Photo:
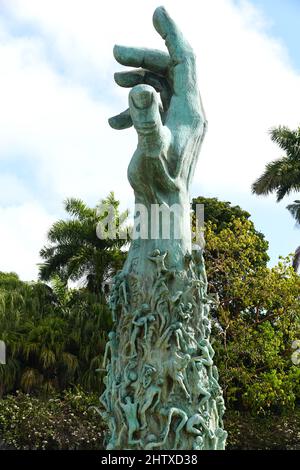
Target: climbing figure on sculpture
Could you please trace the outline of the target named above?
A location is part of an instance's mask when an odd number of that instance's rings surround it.
[[[155,321],[155,316],[151,312],[149,305],[143,304],[140,310],[138,310],[134,317],[132,321],[133,329],[130,340],[131,352],[131,357],[135,357],[137,354],[137,350],[136,341],[143,328],[144,332],[143,338],[146,340],[148,331],[148,324]]]

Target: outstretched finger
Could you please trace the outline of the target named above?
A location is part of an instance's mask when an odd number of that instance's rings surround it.
[[[109,124],[113,129],[120,130],[126,129],[132,127],[133,124],[129,108],[118,115],[112,117],[108,119]]]
[[[193,51],[189,43],[184,37],[179,29],[164,7],[158,7],[155,11],[153,17],[153,22],[154,26],[157,31],[165,41],[167,47],[172,61],[176,64],[181,62],[188,56],[193,56]]]
[[[114,78],[116,82],[119,86],[127,88],[136,86],[137,85],[144,84],[152,86],[156,91],[160,93],[163,109],[166,113],[171,99],[172,93],[170,86],[167,80],[163,77],[147,70],[141,69],[136,69],[126,72],[119,72],[115,73]]]
[[[155,91],[161,92],[163,88],[167,86],[167,81],[162,77],[154,73],[141,69],[137,69],[133,70],[115,73],[114,76],[115,81],[119,86],[127,88],[144,83],[152,86],[157,90]]]
[[[140,67],[151,70],[151,71],[162,74],[166,73],[170,62],[170,58],[168,54],[159,50],[142,48],[138,48],[115,45],[113,51],[115,59],[121,64],[127,66]]]

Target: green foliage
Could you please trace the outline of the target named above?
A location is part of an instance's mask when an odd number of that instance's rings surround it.
[[[227,202],[221,202],[216,199],[197,198],[194,202],[205,203],[206,224],[205,233],[206,242],[205,255],[210,292],[219,294],[220,304],[214,313],[223,328],[223,334],[214,334],[214,346],[227,407],[262,414],[273,412],[283,413],[293,408],[300,399],[300,367],[293,365],[291,358],[293,341],[300,338],[300,277],[295,274],[289,258],[283,259],[273,268],[267,267],[267,243],[262,234],[256,230],[247,213],[237,206],[233,207]],[[6,342],[8,349],[8,364],[0,366],[0,393],[3,394],[19,389],[32,394],[46,395],[79,384],[86,390],[101,392],[103,373],[100,369],[106,341],[106,335],[111,326],[110,314],[106,301],[105,293],[86,288],[67,289],[65,277],[54,271],[50,287],[42,282],[32,283],[22,282],[15,273],[0,273],[0,338]],[[79,212],[84,209],[78,201],[69,207],[70,212]],[[92,255],[91,266],[95,259]],[[105,255],[101,260],[106,263]]]
[[[224,302],[230,303],[230,310],[236,309],[237,315],[241,310],[240,299],[233,295],[232,287],[233,277],[236,284],[243,283],[246,277],[260,269],[264,269],[268,260],[267,249],[268,245],[264,238],[254,230],[253,223],[246,219],[233,219],[224,228],[219,231],[209,220],[206,224],[205,234],[206,242],[206,253],[205,257],[207,266],[207,273],[211,291],[217,292]]]
[[[196,209],[196,205],[200,204],[204,205],[204,211],[205,223],[211,222],[214,226],[214,230],[219,233],[223,229],[227,227],[234,219],[250,219],[250,214],[246,211],[242,209],[237,205],[233,207],[229,201],[221,201],[216,198],[208,198],[201,196],[193,199],[192,204],[192,210],[195,211]]]
[[[64,389],[72,384],[80,384],[87,390],[101,390],[102,372],[96,373],[96,369],[101,369],[102,357],[106,341],[106,335],[111,326],[111,315],[108,308],[105,287],[117,270],[121,268],[124,260],[124,253],[121,249],[125,247],[126,239],[99,239],[95,230],[100,223],[106,228],[106,207],[113,208],[117,228],[124,229],[128,214],[119,212],[119,204],[112,193],[95,208],[90,208],[79,199],[68,199],[64,206],[70,218],[54,223],[48,234],[49,244],[41,250],[41,256],[45,261],[40,266],[40,278],[51,282],[51,287],[42,282],[32,283],[22,282],[15,273],[0,273],[0,337],[7,345],[7,365],[0,365],[0,396],[18,388],[27,393],[48,393]],[[80,281],[81,288],[67,289],[68,281]]]
[[[42,283],[28,283],[20,281],[16,275],[0,273],[0,339],[6,343],[7,349],[7,365],[0,365],[0,395],[15,390],[19,388],[27,393],[48,393],[64,389],[72,384],[80,384],[87,390],[101,390],[102,375],[95,370],[101,367],[102,357],[106,341],[106,333],[111,324],[110,312],[102,296],[90,292],[86,289],[78,289],[68,290],[58,279],[54,280],[53,289]]]
[[[244,403],[247,408],[260,413],[265,412],[270,409],[274,411],[283,413],[295,407],[297,383],[300,378],[300,371],[293,365],[289,370],[271,369],[258,375],[251,383],[247,385],[246,390],[243,396]]]
[[[103,425],[93,408],[97,403],[97,396],[86,394],[79,388],[71,392],[67,390],[62,398],[53,394],[48,400],[19,393],[14,396],[10,395],[0,401],[0,435],[6,444],[20,450],[57,450],[66,449],[70,450],[83,449],[102,449],[104,430]]]
[[[214,344],[222,384],[228,406],[242,410],[249,410],[254,413],[265,413],[269,411],[281,412],[293,408],[300,398],[299,381],[300,369],[292,364],[291,357],[291,343],[300,337],[300,279],[294,271],[289,258],[283,259],[273,268],[266,267],[266,241],[255,230],[252,222],[243,217],[233,218],[221,228],[208,220],[205,230],[206,248],[205,256],[210,292],[218,293],[220,301],[219,307],[215,313],[223,329],[223,334],[216,335]]]
[[[103,449],[104,445],[105,424],[94,409],[98,404],[98,397],[78,388],[71,391],[66,391],[62,396],[54,395],[47,399],[30,396],[19,392],[15,395],[9,395],[0,401],[0,446],[3,439],[6,446],[22,450],[63,450],[94,450]],[[299,447],[299,437],[300,409],[295,410],[285,416],[269,415],[256,417],[244,412],[228,410],[225,416],[225,427],[229,434],[227,449],[295,449]]]
[[[248,413],[229,410],[225,413],[224,426],[228,433],[227,450],[295,450],[299,449],[300,417],[300,409],[298,408],[285,415],[270,414],[263,416],[253,416]]]
[[[299,191],[300,187],[300,127],[295,130],[291,130],[283,125],[282,127],[274,128],[270,130],[271,139],[286,153],[283,157],[267,164],[264,173],[256,180],[252,186],[253,193],[260,195],[266,195],[273,192],[276,192],[278,202],[293,191]],[[300,213],[298,209],[298,202],[296,201],[287,207],[295,219],[300,223]]]

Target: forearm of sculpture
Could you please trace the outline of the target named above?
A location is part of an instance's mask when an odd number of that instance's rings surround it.
[[[153,175],[155,175],[155,180],[157,185],[161,187],[166,191],[172,192],[178,190],[178,181],[170,175],[168,166],[169,166],[168,162],[164,154],[159,154],[156,156],[151,158],[150,164],[151,164]]]
[[[109,341],[106,345],[105,351],[103,359],[102,367],[105,368],[106,366],[108,356],[108,352],[110,348],[110,344]]]
[[[193,116],[190,116],[190,124],[177,126],[177,130],[174,136],[174,140],[173,145],[177,156],[175,178],[181,177],[188,187],[192,179],[197,161],[201,145],[205,135],[207,126],[207,122],[204,115],[201,111]]]

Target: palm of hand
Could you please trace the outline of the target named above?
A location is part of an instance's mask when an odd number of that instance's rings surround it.
[[[132,88],[129,94],[129,109],[109,120],[111,127],[118,129],[122,129],[134,126],[138,134],[138,145],[129,166],[128,174],[129,180],[134,189],[139,202],[163,202],[167,203],[174,202],[174,193],[187,192],[193,175],[201,143],[205,133],[206,122],[197,85],[195,57],[190,46],[164,8],[160,7],[155,10],[153,18],[154,27],[165,41],[169,53],[156,50],[115,46],[114,55],[117,61],[123,65],[140,68],[115,74],[115,81],[119,86]]]

